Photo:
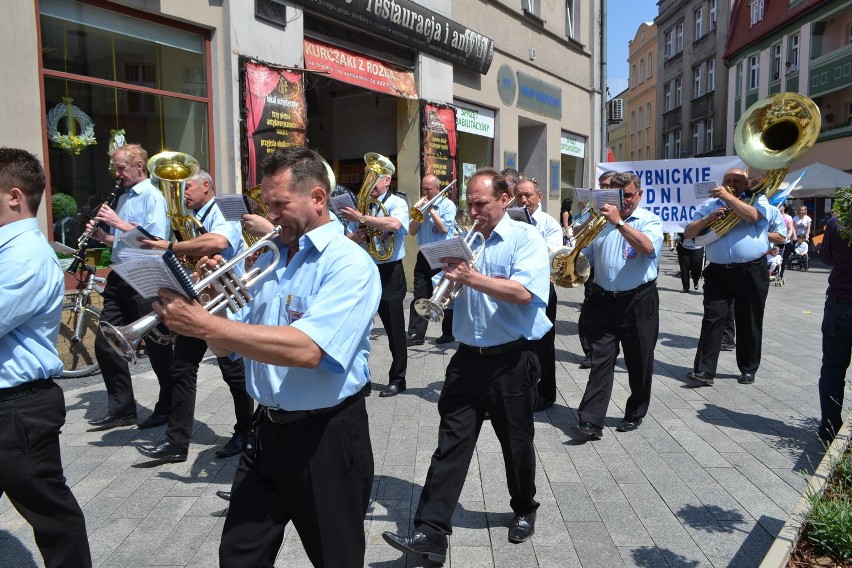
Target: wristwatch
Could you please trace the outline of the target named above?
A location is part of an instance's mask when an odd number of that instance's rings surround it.
[[[625,226],[625,224],[623,220],[619,219],[619,220],[616,225],[617,228],[621,228],[621,227]]]
[[[365,215],[361,214],[359,218],[359,223],[362,224],[366,224],[366,219]]]

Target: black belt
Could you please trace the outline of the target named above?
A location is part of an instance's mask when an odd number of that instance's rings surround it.
[[[496,356],[508,352],[518,350],[530,343],[528,339],[520,339],[507,343],[490,347],[482,347],[472,346],[461,343],[459,345],[460,350],[468,351],[483,356]]]
[[[48,378],[27,382],[11,387],[0,389],[0,402],[2,402],[27,396],[47,389],[54,385],[53,378]]]
[[[367,384],[358,392],[346,398],[335,406],[317,409],[290,411],[268,407],[261,407],[271,422],[281,425],[289,424],[300,421],[309,417],[329,413],[340,411],[364,397],[371,391],[371,383],[367,381]]]
[[[740,263],[709,263],[726,268],[741,268],[763,263],[767,263],[764,257],[760,257],[751,261]]]
[[[657,280],[655,279],[642,284],[632,289],[624,291],[610,291],[606,290],[594,283],[593,283],[588,287],[594,295],[613,298],[623,297],[633,295],[647,288],[654,286]]]
[[[848,304],[852,304],[852,298],[848,298],[831,296],[826,296],[826,302],[829,303]]]

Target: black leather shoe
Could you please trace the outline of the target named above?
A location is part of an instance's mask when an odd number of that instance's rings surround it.
[[[394,381],[389,384],[385,389],[380,392],[379,397],[390,397],[395,396],[402,392],[406,390],[406,386],[404,382]]]
[[[138,424],[138,429],[147,429],[157,427],[168,423],[169,417],[167,414],[158,414],[154,413],[156,414],[152,414],[142,422]]]
[[[387,531],[383,532],[382,537],[392,547],[404,553],[417,555],[425,559],[443,564],[446,557],[447,545],[438,543],[431,540],[421,532],[416,530],[405,536],[398,535]]]
[[[734,351],[735,349],[735,344],[729,343],[722,343],[721,346],[721,350],[724,351]]]
[[[738,382],[741,384],[753,384],[755,380],[755,375],[752,373],[747,373],[745,372],[740,375]]]
[[[587,356],[580,362],[579,367],[581,369],[590,369],[592,365],[591,362],[590,357]]]
[[[712,374],[704,372],[691,372],[687,374],[687,379],[698,382],[706,386],[712,386],[714,383],[714,378]]]
[[[527,540],[536,532],[534,528],[536,515],[535,512],[526,515],[516,515],[509,527],[508,534],[508,541],[512,543],[521,543]]]
[[[454,336],[450,335],[441,335],[440,337],[435,340],[435,344],[441,345],[450,343],[455,342],[455,340]]]
[[[602,428],[597,427],[588,422],[582,422],[571,427],[572,431],[577,434],[586,438],[590,441],[598,440],[602,438]]]
[[[231,493],[232,492],[228,491],[217,490],[216,492],[216,496],[226,501],[230,501],[231,499]]]
[[[409,335],[407,338],[407,346],[418,346],[423,345],[425,341],[423,338],[419,338],[413,335]]]
[[[641,419],[631,421],[624,419],[619,425],[616,429],[616,431],[621,432],[632,432],[638,428],[642,421]]]
[[[535,405],[534,409],[536,412],[545,410],[553,405],[554,401],[549,400],[542,395],[538,395]]]
[[[161,460],[165,462],[182,462],[187,461],[188,449],[179,447],[169,442],[164,442],[156,446],[151,447],[141,446],[136,446],[136,449],[145,456],[154,459]]]
[[[117,415],[119,414],[108,413],[108,414],[101,418],[89,421],[89,424],[94,427],[91,431],[107,430],[117,427],[134,425],[136,422],[136,414]]]
[[[231,438],[223,447],[218,449],[214,454],[218,457],[230,457],[242,453],[245,445],[245,434],[236,431]]]

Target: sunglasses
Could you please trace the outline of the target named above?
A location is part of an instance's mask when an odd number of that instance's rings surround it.
[[[622,194],[624,199],[630,199],[634,197],[639,192],[623,192],[623,194]]]

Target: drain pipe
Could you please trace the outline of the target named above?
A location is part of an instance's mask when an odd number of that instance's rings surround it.
[[[600,63],[601,111],[601,155],[600,162],[606,162],[608,156],[607,147],[608,143],[607,132],[607,103],[606,99],[607,87],[607,0],[600,0],[601,4],[600,33],[601,42],[600,49],[601,58]]]

